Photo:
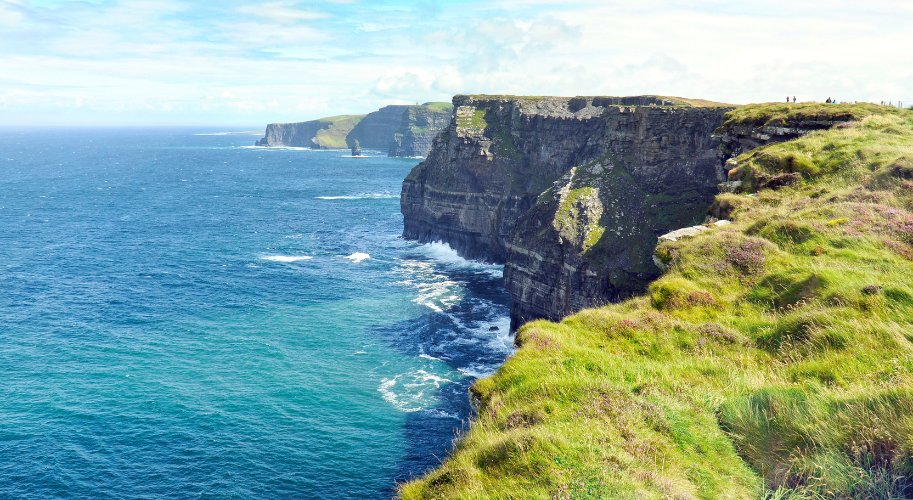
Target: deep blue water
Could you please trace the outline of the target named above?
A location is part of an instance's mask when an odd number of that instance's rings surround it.
[[[340,151],[269,150],[247,147],[254,135],[196,135],[207,131],[186,129],[0,130],[0,497],[267,497],[384,498],[393,494],[396,483],[433,467],[450,447],[454,433],[470,415],[466,389],[473,377],[493,371],[511,351],[500,268],[466,262],[442,245],[417,245],[400,239],[399,183],[417,160],[348,157]]]

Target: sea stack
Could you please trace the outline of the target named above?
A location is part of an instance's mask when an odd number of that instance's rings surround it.
[[[358,157],[362,156],[360,141],[356,139],[353,144],[351,150],[352,156],[354,157]]]

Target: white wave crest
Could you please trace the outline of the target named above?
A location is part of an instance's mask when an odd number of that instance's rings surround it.
[[[399,198],[399,195],[386,192],[382,193],[366,193],[351,195],[323,196],[318,196],[314,199],[327,200],[352,200],[375,199],[392,199]]]
[[[331,151],[329,150],[315,149],[303,147],[279,146],[265,146],[249,145],[247,146],[240,146],[241,149],[271,150],[274,151],[305,151],[310,152]]]
[[[421,245],[419,248],[427,257],[447,266],[477,270],[484,272],[498,278],[503,277],[503,266],[465,259],[458,254],[458,252],[445,242],[438,241]]]
[[[358,263],[362,262],[371,258],[370,254],[361,252],[356,252],[352,254],[344,257],[354,263]]]
[[[262,135],[262,131],[229,131],[225,132],[218,132],[202,133],[198,133],[192,134],[195,136],[239,136],[237,135],[245,136],[258,136]]]
[[[463,297],[464,290],[461,284],[450,279],[446,276],[435,271],[434,266],[429,262],[414,260],[404,260],[394,269],[394,273],[404,276],[406,278],[396,283],[411,287],[418,292],[413,302],[440,313],[458,304]]]
[[[308,256],[298,256],[276,255],[267,255],[261,257],[261,259],[274,262],[291,263],[309,260],[314,257]]]
[[[495,366],[491,366],[479,363],[473,363],[466,367],[458,368],[459,372],[468,377],[475,378],[484,378],[493,375],[498,368]]]
[[[440,409],[429,409],[425,413],[439,417],[443,418],[447,418],[457,420],[459,420],[459,414],[447,412]]]
[[[422,368],[413,371],[382,379],[378,389],[384,399],[400,411],[407,412],[415,412],[424,410],[428,405],[433,404],[436,395],[442,384],[451,383],[451,380],[428,372]]]

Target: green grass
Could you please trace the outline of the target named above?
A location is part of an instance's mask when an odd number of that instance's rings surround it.
[[[601,308],[585,310],[558,323],[535,321],[517,331],[518,352],[492,377],[480,380],[471,388],[479,412],[448,461],[422,479],[402,485],[400,493],[407,498],[903,498],[913,494],[913,184],[913,113],[863,107],[861,122],[753,151],[738,158],[742,175],[800,173],[793,184],[749,193],[720,195],[717,204],[725,203],[735,224],[660,247],[657,252],[671,267],[643,296]],[[764,115],[769,108],[736,110],[739,116]],[[782,160],[787,155],[802,155],[807,165]]]
[[[872,115],[902,115],[905,111],[900,109],[868,103],[852,104],[800,103],[765,103],[739,107],[728,114],[723,127],[739,125],[761,126],[765,125],[776,126],[785,126],[802,121],[857,121]]]
[[[470,115],[458,115],[457,120],[457,126],[461,129],[483,131],[488,127],[485,117],[486,112],[484,108],[475,108]]]
[[[700,99],[685,98],[670,96],[658,96],[652,96],[654,97],[666,100],[671,101],[673,106],[703,107],[733,107],[733,105],[719,102]]]
[[[446,102],[428,102],[421,105],[422,107],[427,108],[430,112],[444,113],[448,113],[452,111],[453,107],[452,103]]]
[[[346,137],[349,133],[364,117],[364,115],[340,115],[338,116],[327,117],[317,120],[323,123],[328,124],[328,126],[318,131],[315,136],[314,141],[319,147],[333,149],[343,149],[347,148]]]
[[[553,221],[554,229],[564,238],[570,241],[580,241],[582,247],[585,252],[598,242],[605,230],[599,223],[603,209],[598,197],[598,192],[596,188],[587,186],[568,190],[561,199]]]

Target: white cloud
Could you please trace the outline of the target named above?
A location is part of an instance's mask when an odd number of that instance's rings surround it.
[[[327,18],[326,14],[316,11],[299,8],[297,2],[281,1],[274,1],[244,5],[236,9],[238,13],[247,16],[252,16],[279,23],[285,24],[303,21],[310,21]]]
[[[449,99],[452,94],[472,92],[577,95],[662,93],[737,102],[781,99],[787,94],[809,99],[913,100],[913,36],[910,29],[913,1],[871,0],[859,5],[846,0],[761,0],[751,3],[716,0],[644,0],[640,2],[565,0],[505,0],[455,5],[441,2],[414,7],[382,3],[266,1],[252,4],[231,0],[218,4],[158,0],[60,3],[54,8],[40,8],[29,2],[0,0],[0,122],[63,120],[256,123],[298,120],[329,114],[363,112],[390,103]]]

